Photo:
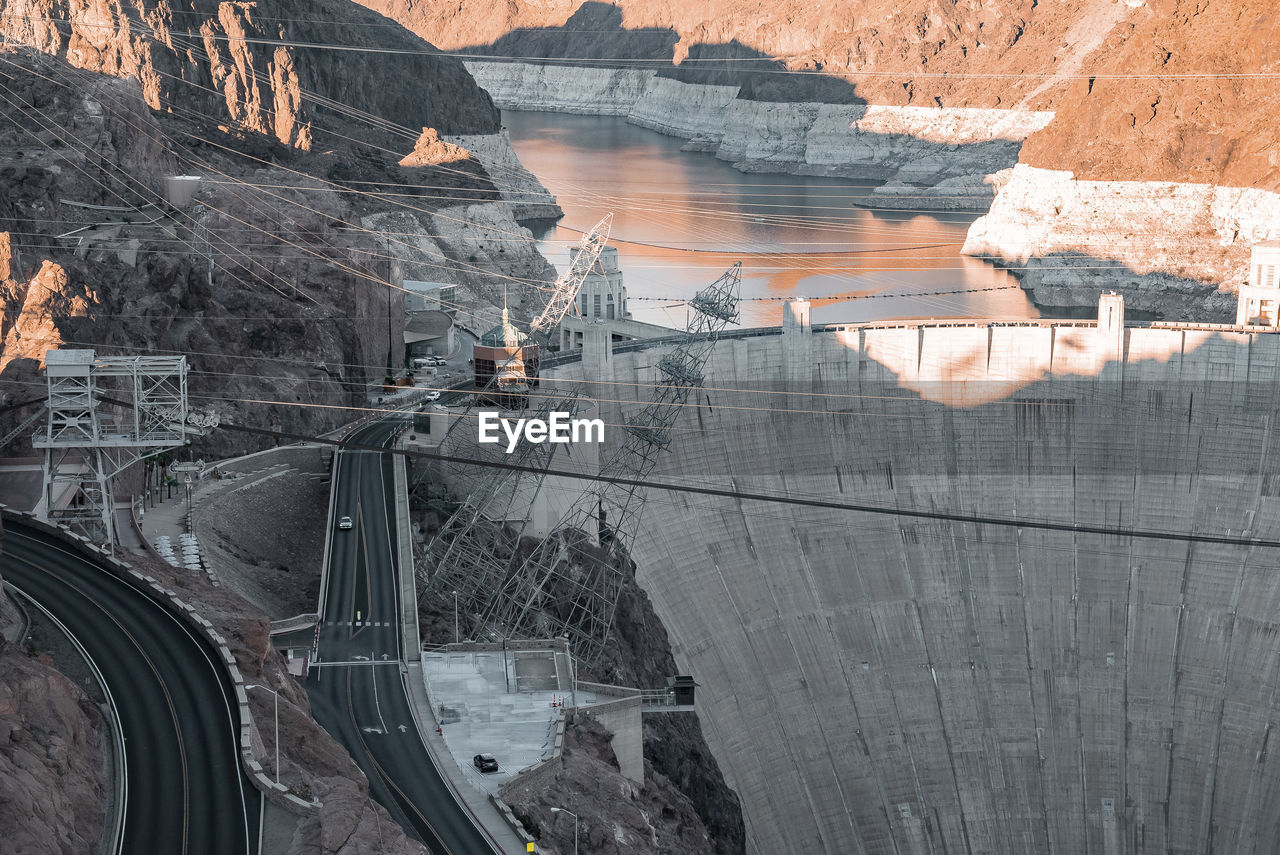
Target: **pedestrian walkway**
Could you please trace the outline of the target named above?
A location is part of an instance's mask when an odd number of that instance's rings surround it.
[[[165,537],[171,545],[180,543],[183,535],[191,533],[187,523],[188,508],[185,492],[181,486],[174,489],[174,495],[145,510],[140,514],[139,523],[144,535],[155,549],[158,538]],[[196,479],[192,486],[192,507],[203,497],[214,489],[214,484],[204,479]],[[139,554],[143,554],[141,545],[130,547]]]

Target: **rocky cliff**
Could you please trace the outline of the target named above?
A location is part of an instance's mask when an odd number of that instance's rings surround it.
[[[1235,289],[1246,280],[1250,249],[1257,243],[1280,236],[1280,194],[1259,189],[1172,182],[1088,181],[1066,172],[1046,170],[1020,165],[993,175],[993,185],[998,191],[990,211],[972,225],[963,251],[1014,268],[1039,305],[1065,307],[1090,305],[1103,290],[1122,292],[1129,308],[1170,320],[1233,322],[1235,314]]]
[[[688,149],[712,152],[743,170],[897,180],[928,186],[956,176],[985,175],[1016,163],[1022,140],[1052,122],[1052,111],[963,107],[931,107],[762,101],[743,97],[739,86],[681,82],[644,69],[582,67],[468,60],[467,68],[503,108],[601,115],[623,115],[631,123],[689,140]]]
[[[0,4],[0,32],[10,44],[30,46],[78,68],[138,80],[146,104],[154,110],[200,111],[240,128],[304,150],[330,147],[346,135],[383,146],[404,147],[393,128],[361,120],[362,113],[410,129],[433,127],[441,133],[494,133],[498,126],[497,112],[455,59],[439,55],[431,46],[398,27],[370,27],[381,19],[346,0],[273,0],[269,3],[243,3],[214,0],[147,0],[129,3],[113,0],[87,4],[61,0],[3,0]],[[336,43],[334,20],[350,24],[342,30],[342,45],[382,49],[378,52],[331,50],[310,46]],[[413,80],[412,86],[387,86],[387,79]]]
[[[22,619],[0,581],[0,852],[39,855],[60,855],[96,851],[104,832],[105,806],[108,798],[101,715],[87,694],[54,667],[48,656],[24,647],[16,638]],[[3,530],[0,526],[0,556],[2,552]]]
[[[1280,159],[1272,131],[1279,98],[1271,75],[1280,59],[1273,37],[1280,15],[1266,0],[1224,3],[1175,0],[1042,3],[899,4],[846,0],[816,10],[799,0],[762,7],[733,0],[688,4],[649,0],[626,0],[613,6],[576,0],[481,9],[478,2],[431,8],[401,0],[364,0],[428,38],[463,52],[524,59],[506,70],[487,60],[470,65],[501,106],[627,115],[632,122],[691,139],[690,148],[715,152],[745,169],[887,178],[872,204],[889,208],[984,209],[999,185],[1009,192],[970,239],[973,251],[1030,266],[1023,280],[1048,305],[1093,305],[1100,288],[1122,289],[1144,309],[1172,317],[1224,320],[1248,237],[1267,230],[1247,227],[1221,245],[1200,238],[1199,202],[1210,186],[1280,190]],[[1143,245],[1081,246],[1084,206],[1098,223],[1113,223]],[[1231,190],[1216,194],[1217,220],[1253,222],[1253,202]],[[1064,192],[1063,171],[1085,183],[1064,190],[1080,203],[1063,210],[1052,201]],[[992,177],[1017,163],[1038,168],[1013,183]],[[1031,221],[1040,256],[1027,256],[1028,239],[1015,223]],[[1233,197],[1245,207],[1223,211]]]
[[[1230,3],[1189,0],[1158,0],[1135,5],[1122,26],[1115,27],[1089,61],[1089,75],[1073,81],[1057,104],[1060,120],[1028,141],[1022,160],[1033,166],[1072,171],[1080,179],[1170,181],[1280,190],[1280,150],[1275,141],[1275,117],[1280,109],[1280,93],[1274,78],[1280,67],[1280,9],[1271,0],[1236,0]]]
[[[740,86],[746,98],[758,100],[999,107],[1015,105],[1042,109],[1052,105],[1064,87],[1039,77],[1015,77],[1023,71],[1074,64],[1080,49],[1091,48],[1130,8],[1114,0],[1065,0],[1050,4],[1026,0],[977,0],[963,4],[913,0],[890,4],[877,0],[836,0],[816,6],[808,0],[788,0],[767,4],[730,0],[689,3],[672,0],[621,0],[617,3],[577,0],[550,0],[496,4],[467,0],[449,4],[425,4],[407,0],[361,0],[362,4],[389,16],[443,49],[513,57],[578,58],[588,65],[621,59],[665,63],[662,74],[686,81]],[[1011,78],[948,76],[971,71],[976,64],[991,74],[1009,74]]]
[[[569,855],[574,852],[576,829],[579,851],[602,855],[713,855],[718,852],[734,852],[742,849],[719,848],[690,804],[673,783],[646,761],[643,788],[621,776],[610,743],[610,734],[586,712],[566,728],[565,745],[561,759],[552,761],[554,772],[529,782],[517,779],[503,789],[503,800],[537,832],[538,849],[548,855]],[[564,804],[573,805],[577,820],[551,810]]]
[[[101,714],[81,689],[52,667],[46,655],[36,658],[14,647],[0,653],[0,851],[36,855],[66,855],[97,851],[102,834],[107,792],[102,747]]]
[[[1269,131],[1280,97],[1266,72],[1280,60],[1274,36],[1280,15],[1269,0],[1206,3],[1201,0],[1090,0],[942,3],[920,0],[889,4],[878,0],[837,0],[816,6],[805,0],[785,0],[767,5],[731,0],[685,3],[657,0],[515,2],[498,6],[473,0],[444,5],[398,0],[362,0],[363,4],[398,21],[444,49],[479,54],[614,67],[632,65],[683,81],[735,85],[747,100],[1055,110],[1061,118],[1029,143],[1022,161],[1043,168],[1070,170],[1087,179],[1180,181],[1277,188],[1280,163]]]
[[[472,312],[489,319],[508,285],[516,297],[555,275],[501,193],[508,174],[523,181],[510,190],[519,206],[546,209],[549,197],[535,195],[533,180],[502,160],[505,137],[470,135],[505,172],[496,184],[475,159],[399,165],[408,153],[424,148],[420,134],[393,152],[352,144],[308,152],[247,131],[230,131],[209,117],[152,111],[136,83],[83,72],[40,54],[0,54],[0,102],[9,121],[0,127],[0,259],[0,361],[10,402],[33,390],[44,349],[56,345],[96,347],[104,353],[187,351],[193,370],[191,391],[230,422],[247,421],[303,432],[320,432],[349,413],[325,407],[364,406],[369,385],[384,376],[388,355],[388,313],[392,317],[390,348],[399,362],[398,319],[403,317],[392,262],[410,248],[423,258],[412,278],[457,282]],[[195,200],[180,209],[167,205],[165,175],[203,175]],[[364,228],[362,218],[395,209],[412,222],[390,235]],[[224,433],[212,438],[203,452],[214,455],[244,447],[245,439]],[[479,219],[493,237],[482,264],[468,222]],[[27,411],[0,413],[0,426],[16,423]]]

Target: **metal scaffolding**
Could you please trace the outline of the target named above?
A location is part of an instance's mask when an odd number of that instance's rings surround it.
[[[424,597],[431,591],[445,599],[456,593],[464,613],[469,614],[486,600],[486,591],[501,585],[528,520],[528,511],[542,486],[544,475],[515,471],[496,471],[469,494],[463,503],[449,518],[426,548],[416,567],[418,586]],[[530,443],[522,436],[515,450],[501,462],[544,471],[550,464],[556,447],[549,443]],[[544,400],[532,417],[547,420],[552,412],[576,413],[581,401],[575,393]],[[472,459],[484,459],[484,453],[477,444],[454,454]]]
[[[93,350],[47,350],[45,360],[48,389],[48,419],[44,435],[33,438],[33,446],[45,449],[43,496],[39,508],[42,518],[73,528],[93,540],[111,545],[115,544],[113,478],[134,461],[180,445],[218,423],[216,417],[189,410],[186,385],[188,367],[184,356],[140,356],[98,357]],[[106,393],[124,415],[107,415],[102,408]]]
[[[507,577],[501,588],[487,590],[488,600],[479,614],[487,631],[505,638],[567,636],[576,656],[589,663],[599,657],[609,636],[621,589],[630,567],[630,549],[645,502],[644,490],[633,483],[621,484],[597,480],[582,494],[554,528]],[[601,476],[642,482],[656,466],[659,453],[671,445],[671,428],[691,396],[703,383],[703,368],[722,329],[738,320],[741,263],[737,264],[688,302],[692,312],[684,339],[658,361],[658,378],[651,399],[639,413],[628,420],[623,445],[601,469]]]

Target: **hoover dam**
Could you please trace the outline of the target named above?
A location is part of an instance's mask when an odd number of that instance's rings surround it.
[[[815,326],[805,301],[788,303],[782,328],[747,331],[719,340],[707,365],[704,392],[680,415],[655,479],[879,507],[880,514],[651,490],[633,553],[638,577],[671,635],[676,661],[699,682],[699,718],[727,781],[741,797],[751,853],[1006,853],[1271,852],[1280,838],[1280,762],[1269,741],[1280,711],[1280,550],[1261,542],[1280,539],[1280,465],[1275,460],[1280,336],[1243,325],[1125,324],[1122,298],[1103,294],[1097,320],[902,322]],[[661,347],[603,345],[600,337],[555,376],[592,381],[598,399],[641,399],[656,376]]]

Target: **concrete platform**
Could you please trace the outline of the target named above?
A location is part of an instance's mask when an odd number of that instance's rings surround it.
[[[496,794],[500,786],[522,770],[555,756],[556,741],[562,715],[575,701],[570,667],[565,654],[552,651],[471,651],[460,648],[422,654],[422,675],[448,750],[467,782],[483,793]],[[492,753],[499,762],[499,772],[482,774],[474,766],[471,758],[480,753]],[[594,692],[576,692],[576,702],[583,707],[598,701]]]

